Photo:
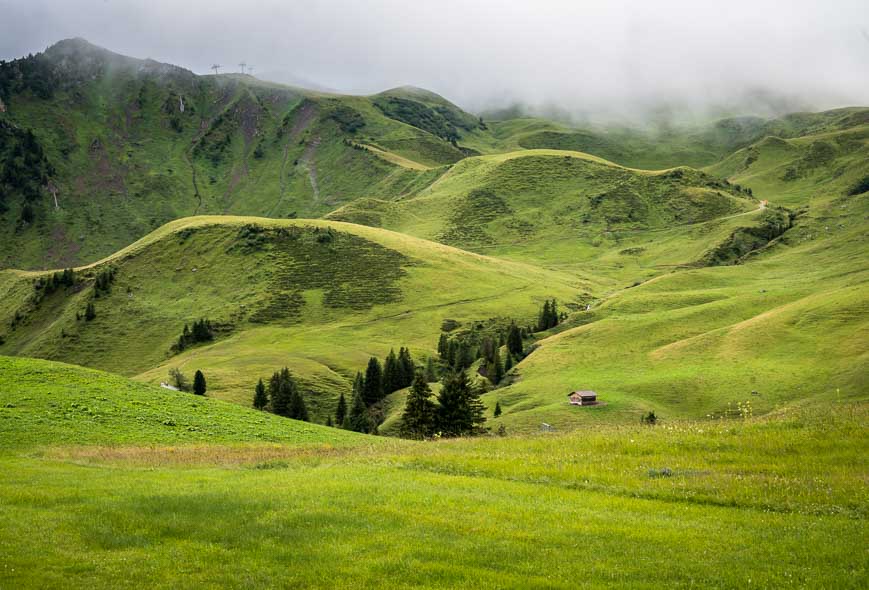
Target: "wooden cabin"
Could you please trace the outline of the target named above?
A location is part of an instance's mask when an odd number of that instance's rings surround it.
[[[586,390],[578,390],[568,394],[569,402],[572,405],[584,406],[587,405],[593,405],[597,403],[596,393],[594,391]]]

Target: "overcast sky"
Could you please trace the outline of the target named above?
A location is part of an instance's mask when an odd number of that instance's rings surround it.
[[[0,59],[40,51],[59,39],[77,36],[120,53],[177,64],[205,74],[212,63],[225,64],[224,71],[237,70],[241,60],[255,65],[255,75],[287,82],[302,82],[353,93],[369,93],[406,83],[431,89],[472,110],[518,102],[559,107],[568,111],[627,111],[666,100],[694,106],[728,103],[762,91],[820,108],[853,104],[869,105],[869,0],[750,0],[705,1],[701,0],[592,1],[542,0],[305,0],[0,0]]]

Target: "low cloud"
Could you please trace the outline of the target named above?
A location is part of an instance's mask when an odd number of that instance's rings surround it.
[[[205,74],[213,63],[224,64],[224,71],[236,70],[242,60],[255,66],[255,75],[354,93],[370,93],[405,83],[429,88],[474,111],[518,104],[580,117],[597,114],[615,117],[669,113],[699,113],[709,109],[775,111],[869,103],[869,5],[864,0],[771,2],[766,0],[715,2],[673,0],[620,2],[455,0],[426,1],[368,0],[364,2],[340,0],[228,2],[224,0],[0,0],[0,56],[7,59],[42,50],[61,38],[79,36],[120,53],[174,63]]]

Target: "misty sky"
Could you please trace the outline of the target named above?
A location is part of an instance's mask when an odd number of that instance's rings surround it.
[[[661,101],[674,101],[686,107],[729,103],[761,91],[820,108],[854,104],[869,105],[869,0],[833,0],[810,2],[798,0],[657,1],[361,0],[0,0],[0,59],[40,51],[59,39],[78,36],[120,53],[174,63],[204,74],[215,61],[235,71],[240,60],[256,65],[255,75],[285,82],[306,83],[347,92],[369,93],[404,84],[429,88],[472,110],[515,102],[553,106],[568,111],[629,111]]]

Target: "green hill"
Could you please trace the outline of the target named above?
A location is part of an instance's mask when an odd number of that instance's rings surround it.
[[[768,241],[763,229],[737,228],[704,261],[709,263],[739,254],[736,265],[718,265],[663,274],[643,284],[609,294],[587,316],[573,319],[579,325],[539,342],[540,348],[516,368],[519,378],[514,384],[490,394],[489,405],[500,399],[506,425],[521,429],[534,428],[541,420],[565,428],[579,421],[637,420],[644,410],[674,416],[719,415],[749,401],[755,412],[767,412],[797,400],[824,405],[841,398],[866,399],[869,316],[869,285],[865,259],[868,204],[865,179],[869,176],[869,135],[858,111],[844,110],[830,124],[829,117],[799,117],[825,126],[821,133],[788,140],[770,136],[705,170],[752,189],[754,195],[793,208],[793,226]],[[607,400],[607,406],[579,412],[565,403],[565,393],[576,388],[594,389]],[[763,244],[750,254],[741,254],[753,244]]]
[[[269,442],[300,445],[332,445],[373,444],[373,440],[351,432],[285,419],[268,413],[245,409],[237,405],[131,381],[112,374],[67,364],[33,359],[0,356],[0,442],[0,452],[61,444],[90,445],[124,445],[218,443],[260,443]]]
[[[385,227],[478,252],[565,267],[600,276],[613,276],[624,283],[645,279],[660,273],[662,268],[695,263],[738,227],[757,225],[761,217],[757,201],[739,186],[687,167],[652,172],[625,168],[586,154],[553,150],[529,150],[470,158],[459,162],[420,195],[397,202],[367,199],[356,201],[327,214],[327,218]]]
[[[772,119],[767,119],[755,116],[736,116],[700,123],[684,124],[671,124],[574,126],[542,119],[516,117],[487,122],[492,134],[498,138],[498,144],[486,143],[486,139],[466,139],[470,146],[475,141],[482,142],[478,148],[486,152],[514,149],[554,149],[589,153],[626,166],[648,169],[656,169],[683,166],[701,167],[713,164],[728,156],[735,150],[743,148],[767,136],[790,138],[853,127],[865,123],[869,114],[866,108],[852,107],[816,113],[795,113]]]
[[[75,38],[60,42],[38,55],[5,62],[0,69],[0,178],[3,188],[0,204],[0,265],[9,268],[51,268],[87,263],[108,255],[172,219],[199,214],[257,215],[277,218],[319,217],[359,198],[395,201],[421,194],[456,163],[470,156],[540,148],[587,152],[624,165],[651,168],[710,164],[768,134],[794,138],[810,133],[851,128],[865,121],[865,109],[846,109],[814,114],[797,114],[771,121],[742,118],[722,120],[710,126],[672,130],[661,136],[634,129],[575,129],[544,120],[526,119],[486,122],[431,92],[407,86],[367,97],[335,95],[275,84],[240,74],[199,76],[176,66],[122,56]]]
[[[544,299],[553,296],[569,302],[582,293],[585,283],[576,277],[523,264],[490,258],[385,230],[326,221],[220,217],[189,218],[168,224],[110,258],[78,270],[76,284],[51,290],[40,283],[41,273],[2,270],[0,320],[4,327],[2,353],[63,360],[130,375],[144,373],[143,378],[156,383],[166,379],[169,367],[205,371],[214,395],[249,405],[255,382],[286,365],[306,383],[312,392],[308,402],[316,419],[325,422],[342,390],[348,394],[355,372],[363,369],[370,355],[385,356],[389,349],[409,345],[420,362],[434,351],[444,319],[463,325],[495,317],[531,320]],[[216,341],[175,354],[170,350],[185,326],[206,317],[216,326]],[[100,290],[96,277],[113,269],[110,290]],[[97,316],[89,322],[84,316],[88,303],[93,303]]]

